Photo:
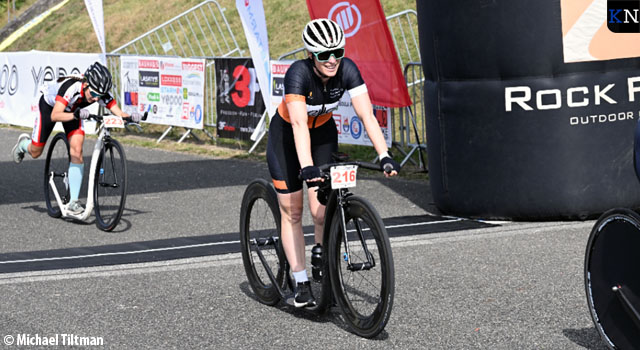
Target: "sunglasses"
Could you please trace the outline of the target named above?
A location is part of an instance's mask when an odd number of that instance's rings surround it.
[[[103,94],[99,94],[95,92],[90,88],[88,86],[87,90],[88,88],[90,95],[94,98],[99,98],[103,96]]]
[[[320,62],[324,62],[329,61],[330,57],[332,56],[337,60],[343,58],[345,54],[345,49],[343,48],[338,49],[316,53],[313,53],[318,61]]]

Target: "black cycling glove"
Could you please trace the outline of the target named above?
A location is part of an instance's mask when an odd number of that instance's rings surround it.
[[[321,177],[321,173],[319,168],[315,166],[306,166],[300,170],[300,179],[306,181],[316,178],[317,178]]]
[[[380,160],[381,169],[388,173],[390,173],[395,170],[395,171],[399,173],[401,168],[400,164],[390,157],[385,157]]]

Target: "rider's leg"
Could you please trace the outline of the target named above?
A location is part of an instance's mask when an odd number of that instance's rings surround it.
[[[286,194],[278,193],[278,200],[280,205],[281,219],[281,237],[284,250],[288,261],[294,274],[305,271],[305,249],[304,238],[302,230],[303,200],[303,193],[301,189],[295,192]]]
[[[317,187],[312,187],[308,189],[308,197],[309,205],[313,220],[314,224],[314,235],[315,243],[322,245],[323,241],[323,230],[325,214],[325,206],[320,203],[317,198]]]
[[[33,142],[29,143],[27,149],[27,153],[28,153],[35,159],[41,156],[43,151],[44,147],[38,146],[36,146]]]
[[[84,138],[84,133],[77,132],[69,134],[70,151],[71,161],[69,167],[69,186],[71,201],[77,201],[78,199],[82,183],[83,171],[83,166],[82,149]]]
[[[331,163],[332,159],[332,154],[338,151],[338,139],[337,130],[333,122],[329,121],[314,129],[310,129],[310,135],[312,143],[312,156],[314,165],[321,165]],[[315,243],[322,245],[323,235],[323,229],[325,210],[325,206],[320,203],[317,198],[317,184],[307,184],[310,185],[308,190],[309,204],[314,224],[314,235]]]
[[[16,147],[22,152],[21,159],[25,153],[29,153],[33,159],[40,157],[42,153],[47,140],[54,127],[55,123],[51,119],[51,115],[52,107],[47,104],[43,97],[41,97],[39,103],[39,108],[40,112],[36,117],[31,137],[22,139]]]

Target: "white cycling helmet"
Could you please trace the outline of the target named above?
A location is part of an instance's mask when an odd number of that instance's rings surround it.
[[[327,51],[342,48],[345,46],[345,36],[341,27],[335,22],[329,19],[323,18],[310,21],[305,27],[302,34],[302,38],[306,49],[310,52],[315,53]]]

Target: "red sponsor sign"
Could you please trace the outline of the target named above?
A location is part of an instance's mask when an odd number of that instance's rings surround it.
[[[161,75],[161,85],[166,86],[182,86],[182,76],[176,75]]]
[[[189,103],[183,103],[182,110],[182,114],[181,118],[184,120],[188,120],[189,118]]]
[[[200,62],[182,62],[182,70],[185,71],[199,71],[203,72],[204,70],[204,64]]]
[[[376,118],[380,127],[385,129],[388,125],[387,124],[388,120],[387,113],[387,109],[374,109],[374,115]]]
[[[273,64],[272,67],[272,74],[279,75],[284,75],[290,66],[290,64]]]
[[[307,0],[307,4],[311,18],[328,18],[334,20],[343,28],[346,38],[346,56],[356,62],[366,83],[373,104],[388,107],[404,107],[412,104],[408,92],[400,63],[387,24],[386,19],[379,0]]]
[[[139,69],[158,69],[159,67],[159,62],[156,60],[150,60],[142,59],[138,61],[138,65]]]
[[[342,117],[340,114],[336,114],[334,111],[333,116],[333,118],[336,125],[336,129],[337,129],[339,135],[342,134],[342,126],[341,128],[342,121]]]

